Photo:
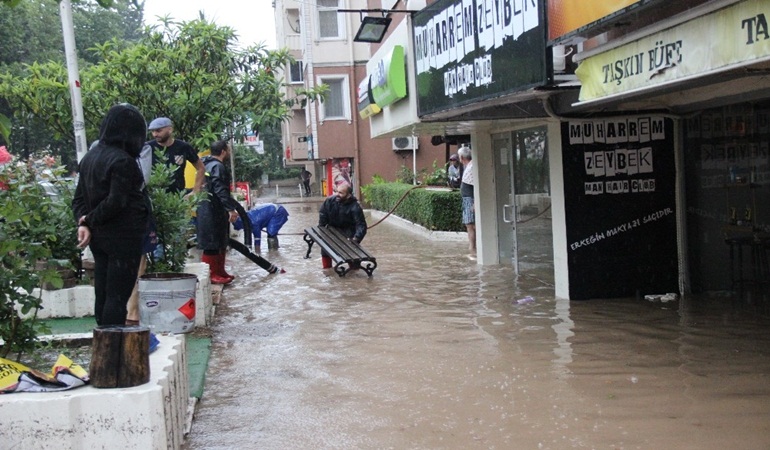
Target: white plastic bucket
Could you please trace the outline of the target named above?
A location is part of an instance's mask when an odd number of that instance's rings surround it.
[[[193,274],[161,273],[153,273],[140,276],[138,288],[139,296],[140,324],[149,327],[153,333],[173,333],[177,334],[191,332],[194,328],[195,324],[197,276]]]

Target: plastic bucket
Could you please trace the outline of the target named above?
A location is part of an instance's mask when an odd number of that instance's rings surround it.
[[[140,276],[138,289],[139,293],[140,324],[149,327],[153,333],[186,333],[192,331],[195,325],[197,276],[193,274],[161,273],[153,273]]]

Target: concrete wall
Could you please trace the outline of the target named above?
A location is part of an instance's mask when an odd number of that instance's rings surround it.
[[[143,385],[130,388],[98,389],[88,385],[83,387],[61,392],[37,393],[14,393],[0,396],[0,422],[3,428],[0,447],[18,449],[97,449],[112,448],[144,450],[151,449],[180,449],[183,443],[189,396],[187,365],[185,354],[186,335],[159,335],[160,346],[150,355],[150,381]]]

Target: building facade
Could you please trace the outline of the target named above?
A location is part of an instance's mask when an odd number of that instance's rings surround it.
[[[523,213],[530,204],[548,212],[551,222],[554,275],[557,296],[572,299],[637,296],[650,294],[728,291],[764,298],[770,296],[768,260],[770,224],[767,185],[770,172],[768,120],[770,41],[767,24],[770,2],[758,0],[694,0],[669,3],[662,0],[608,0],[586,3],[579,0],[542,0],[532,1],[440,0],[396,2],[394,6],[411,12],[373,55],[366,69],[368,74],[397,46],[405,47],[408,96],[369,118],[374,136],[387,137],[406,132],[444,136],[469,135],[472,144],[476,179],[477,246],[479,264],[521,264]],[[532,176],[546,166],[546,177]]]
[[[328,95],[324,101],[295,107],[291,118],[283,124],[282,132],[285,161],[287,165],[303,165],[313,174],[313,190],[320,195],[331,195],[335,185],[344,182],[351,183],[360,198],[360,186],[371,183],[375,174],[389,181],[395,181],[398,175],[433,170],[434,165],[443,168],[449,156],[445,145],[432,145],[429,137],[416,135],[408,130],[394,136],[376,138],[372,135],[367,113],[359,100],[359,92],[362,86],[368,90],[367,63],[370,59],[373,44],[354,42],[353,38],[361,22],[360,14],[342,13],[337,10],[354,7],[351,0],[320,0],[316,1],[274,0],[274,8],[278,48],[287,48],[297,62],[284,69],[288,92],[298,88],[312,88],[322,84],[328,86]]]

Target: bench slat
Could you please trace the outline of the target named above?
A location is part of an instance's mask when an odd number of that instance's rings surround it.
[[[313,243],[318,243],[324,252],[336,263],[335,270],[342,277],[349,271],[352,264],[358,264],[370,277],[377,264],[375,258],[358,244],[351,241],[338,230],[331,227],[312,227],[304,230],[305,234],[303,238],[308,244],[308,251],[305,258],[309,258]]]

